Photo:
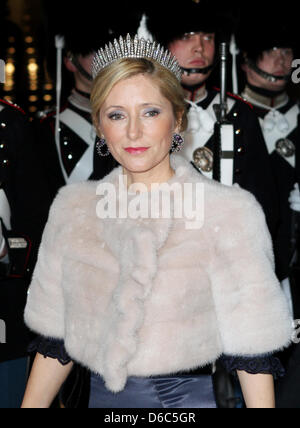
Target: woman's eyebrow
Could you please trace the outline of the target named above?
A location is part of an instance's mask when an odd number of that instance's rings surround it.
[[[160,103],[154,102],[150,102],[148,103],[144,103],[140,104],[140,106],[145,107],[150,106],[154,106],[163,107]],[[126,108],[124,106],[116,105],[112,105],[110,106],[109,106],[104,110],[105,112],[110,109],[114,108],[115,109],[122,109]]]
[[[104,110],[106,111],[112,108],[114,108],[121,109],[125,107],[121,106],[111,105],[113,106],[109,106]]]

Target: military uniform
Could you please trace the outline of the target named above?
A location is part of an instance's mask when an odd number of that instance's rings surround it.
[[[186,159],[193,163],[197,170],[208,177],[213,179],[213,172],[214,130],[217,119],[214,109],[214,104],[220,104],[220,92],[208,86],[208,79],[217,71],[219,42],[228,39],[228,24],[231,18],[228,13],[226,4],[217,8],[208,1],[204,2],[189,1],[182,9],[173,8],[169,11],[164,11],[162,15],[156,16],[154,11],[149,10],[148,28],[159,42],[166,45],[172,50],[172,43],[186,35],[192,35],[201,32],[215,35],[215,57],[213,62],[206,67],[182,68],[185,75],[204,75],[202,82],[193,86],[183,85],[189,110],[188,117],[188,129],[185,135],[185,145],[182,152]],[[264,209],[270,231],[274,235],[278,221],[278,203],[268,155],[264,140],[256,117],[251,106],[249,106],[238,97],[228,95],[228,119],[234,126],[234,134],[223,139],[226,149],[226,159],[222,160],[222,167],[225,172],[225,180],[221,179],[222,183],[230,185],[238,184],[243,188],[253,193]],[[199,52],[195,53],[188,50],[186,64],[192,59],[201,57]],[[171,18],[173,23],[172,28],[166,30],[163,21]]]
[[[247,86],[242,95],[247,100],[253,104],[255,113],[257,114],[264,136],[269,154],[279,196],[280,204],[280,226],[275,245],[275,249],[278,256],[278,264],[277,268],[279,279],[283,280],[287,278],[289,274],[289,268],[292,257],[291,235],[292,231],[292,217],[293,213],[288,202],[289,197],[297,180],[296,173],[296,147],[298,146],[299,118],[300,110],[298,104],[291,100],[285,92],[272,98],[263,96],[255,92],[255,90]]]
[[[220,104],[220,95],[218,90],[208,88],[208,80],[212,80],[217,69],[218,60],[217,56],[219,43],[228,40],[234,26],[234,19],[227,3],[215,5],[210,1],[193,1],[188,2],[181,8],[174,8],[169,1],[170,9],[166,8],[164,14],[157,14],[152,5],[150,7],[148,28],[159,42],[169,47],[173,54],[177,51],[173,43],[179,40],[183,41],[200,33],[214,34],[215,40],[215,57],[205,68],[200,66],[192,67],[193,61],[202,57],[203,41],[196,46],[196,39],[193,40],[194,45],[188,43],[186,55],[179,51],[184,59],[181,65],[183,72],[187,78],[183,79],[189,111],[188,116],[188,128],[185,134],[185,145],[182,152],[186,159],[193,163],[198,172],[207,176],[213,178],[215,144],[216,140],[214,129],[217,119],[214,108],[214,104]],[[252,107],[238,97],[228,95],[227,119],[233,126],[227,128],[222,142],[221,173],[221,183],[228,185],[237,184],[254,195],[263,207],[270,232],[274,238],[278,226],[279,216],[278,200],[270,163],[266,146],[257,118],[253,111]],[[229,377],[219,362],[214,377],[215,388],[219,407],[233,407],[237,401],[235,380]],[[173,25],[166,27],[165,22],[171,21]],[[196,79],[188,79],[189,76],[196,76]],[[193,82],[193,86],[188,86],[188,81]]]
[[[268,225],[271,232],[274,235],[278,225],[278,207],[276,190],[266,147],[263,136],[252,106],[246,103],[239,97],[228,94],[228,121],[234,124],[234,135],[233,152],[231,155],[231,164],[229,158],[229,172],[233,184],[237,184],[254,195],[262,206],[266,215]],[[198,171],[211,179],[213,176],[213,167],[214,125],[217,119],[215,115],[213,106],[220,103],[220,95],[218,90],[207,90],[204,98],[199,100],[195,94],[195,90],[191,91],[185,90],[187,100],[194,100],[193,103],[197,105],[199,109],[197,115],[202,117],[199,123],[199,128],[196,132],[189,129],[185,135],[186,143],[182,152],[186,159],[192,162]],[[201,108],[205,113],[201,112]],[[206,125],[210,123],[210,127]]]
[[[299,214],[292,210],[290,206],[289,198],[297,180],[297,172],[299,144],[299,105],[290,99],[286,91],[287,84],[291,77],[290,73],[286,75],[271,74],[266,72],[266,67],[261,68],[258,60],[263,53],[281,49],[281,56],[286,49],[290,58],[291,48],[296,59],[297,57],[297,34],[293,32],[295,27],[293,19],[287,6],[279,12],[271,9],[267,21],[262,17],[256,20],[255,31],[249,26],[241,26],[238,32],[237,38],[239,46],[244,56],[244,60],[250,70],[260,78],[247,83],[242,96],[253,104],[255,112],[259,120],[267,146],[279,199],[280,215],[280,221],[277,235],[274,242],[277,262],[277,273],[288,298],[295,318],[300,318],[299,275],[291,275],[291,265],[295,248],[294,241],[294,232]],[[279,355],[288,374],[276,384],[276,401],[279,408],[299,407],[299,364],[297,365],[300,344],[291,347]],[[282,85],[258,85],[263,79],[266,83],[281,81]],[[277,69],[279,69],[279,60],[277,55]],[[270,90],[264,88],[275,88]]]
[[[291,70],[285,71],[286,61],[281,64],[284,55],[292,60],[292,49],[295,58],[297,56],[296,49],[296,35],[293,31],[292,18],[285,15],[288,9],[284,9],[280,14],[271,9],[268,23],[262,16],[257,20],[255,33],[252,37],[251,25],[241,25],[237,32],[237,41],[244,58],[244,62],[256,80],[252,77],[253,81],[246,82],[246,86],[242,93],[242,97],[253,104],[255,113],[259,120],[269,154],[279,201],[280,221],[276,238],[274,243],[277,262],[277,274],[287,292],[288,297],[290,297],[290,287],[288,281],[293,253],[292,231],[295,218],[295,213],[291,210],[289,202],[290,193],[294,188],[297,178],[296,170],[299,127],[299,105],[290,99],[287,93],[286,87],[291,78]],[[260,67],[259,58],[270,58],[268,65],[272,66],[274,70],[283,70],[288,74],[283,75],[268,73],[266,67]],[[276,50],[280,51],[275,58],[270,54]],[[294,302],[294,311],[300,313],[297,309],[298,303]],[[275,86],[276,81],[281,84]],[[268,53],[269,56],[262,57]]]
[[[36,125],[39,156],[45,170],[52,197],[55,197],[59,189],[65,185],[85,181],[91,179],[100,179],[107,175],[116,164],[111,156],[97,160],[97,171],[94,171],[94,159],[98,156],[95,145],[96,141],[96,131],[92,123],[90,99],[90,90],[92,86],[92,77],[89,65],[85,65],[84,61],[89,59],[109,37],[108,27],[105,18],[99,27],[98,16],[92,13],[92,4],[87,2],[80,12],[75,8],[68,10],[67,20],[64,13],[59,16],[52,16],[50,9],[48,13],[50,33],[59,34],[64,41],[60,47],[64,46],[63,55],[67,63],[60,83],[57,82],[57,88],[62,86],[63,102],[58,96],[59,106],[59,118],[56,117],[58,105],[54,111],[40,114],[40,120]],[[59,134],[57,136],[56,119],[59,123]],[[70,88],[66,96],[66,90]]]
[[[27,296],[27,290],[35,263],[43,229],[46,222],[50,203],[47,190],[40,167],[35,156],[31,129],[24,112],[20,108],[0,99],[0,180],[1,184],[0,195],[1,203],[0,207],[3,231],[8,251],[8,259],[1,260],[0,297],[0,319],[5,322],[6,330],[5,344],[0,345],[0,362],[16,359],[26,355],[28,342],[28,332],[23,322],[23,313]]]
[[[97,159],[97,171],[94,173],[94,157],[99,157],[95,149],[96,135],[95,129],[92,123],[90,103],[88,97],[74,89],[66,104],[60,113],[60,134],[59,145],[57,145],[55,137],[55,113],[50,113],[41,118],[40,123],[37,129],[39,135],[38,142],[38,147],[39,155],[47,176],[48,183],[53,199],[58,191],[63,185],[84,181],[95,178],[99,179],[108,174],[115,165],[115,162],[111,156],[105,158]]]

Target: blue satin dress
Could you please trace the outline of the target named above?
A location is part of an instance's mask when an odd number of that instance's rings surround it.
[[[111,392],[106,388],[102,377],[92,374],[91,379],[91,390],[90,395],[89,408],[167,408],[217,408],[213,387],[212,377],[208,375],[193,376],[187,375],[144,378],[140,377],[130,377],[125,388],[122,392],[116,394]]]

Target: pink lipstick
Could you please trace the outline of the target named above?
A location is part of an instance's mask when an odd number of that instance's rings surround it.
[[[139,147],[141,148],[128,148],[124,149],[129,153],[131,154],[135,154],[137,155],[143,153],[149,149],[150,148]]]

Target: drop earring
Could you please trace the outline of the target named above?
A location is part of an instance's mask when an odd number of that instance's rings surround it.
[[[178,152],[177,153],[181,151],[184,145],[184,139],[182,135],[176,133],[173,137],[172,144],[171,152],[174,153]]]
[[[110,154],[110,152],[105,139],[103,138],[99,138],[98,136],[96,143],[96,150],[99,156],[102,157],[108,157]],[[105,148],[106,146],[106,152],[103,152],[103,148]]]

